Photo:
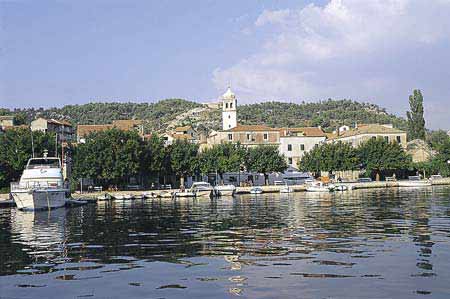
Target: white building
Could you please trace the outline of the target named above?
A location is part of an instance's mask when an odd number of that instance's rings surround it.
[[[279,148],[279,152],[285,156],[287,161],[288,165],[294,167],[298,167],[298,164],[301,160],[305,153],[309,152],[311,150],[317,145],[318,145],[326,140],[326,135],[320,128],[316,127],[305,127],[301,128],[280,128]]]
[[[235,95],[231,90],[229,86],[227,90],[222,96],[221,99],[223,104],[222,105],[222,114],[223,126],[223,130],[228,130],[236,127],[237,125],[237,100]]]

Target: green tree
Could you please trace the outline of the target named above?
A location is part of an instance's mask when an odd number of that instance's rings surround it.
[[[6,130],[3,134],[0,134],[0,187],[7,187],[11,181],[17,181],[20,177],[27,163],[28,159],[32,157],[32,136],[33,134],[34,152],[36,157],[42,157],[44,150],[47,150],[49,156],[55,156],[55,135],[43,133],[39,131],[33,132],[30,129],[24,128]]]
[[[338,143],[323,143],[314,147],[312,150],[304,155],[298,166],[300,170],[311,172],[317,175],[322,171],[332,172],[337,171],[354,170],[358,169],[360,164],[357,152],[349,143],[336,142]]]
[[[246,163],[247,170],[259,173],[263,173],[265,178],[265,184],[268,185],[268,177],[269,173],[274,172],[282,172],[287,169],[287,164],[284,156],[280,154],[277,147],[271,146],[260,145],[260,146],[249,148],[247,155]]]
[[[426,138],[428,143],[433,149],[437,149],[448,141],[450,138],[446,131],[442,130],[435,130],[437,131],[432,131],[427,134],[427,138]]]
[[[169,147],[170,164],[171,168],[178,178],[180,178],[180,185],[184,186],[185,178],[192,175],[196,173],[199,168],[198,157],[198,145],[190,143],[184,140],[178,140]]]
[[[73,174],[74,178],[93,178],[105,184],[123,184],[127,182],[129,177],[138,175],[143,173],[142,164],[142,157],[144,148],[142,139],[135,131],[123,131],[115,129],[107,130],[107,131],[92,133],[87,136],[85,144],[79,144],[72,148],[73,154]]]
[[[203,174],[216,173],[220,176],[220,182],[223,183],[223,174],[227,172],[235,172],[239,171],[240,167],[244,164],[246,155],[246,150],[240,144],[226,143],[215,145],[213,147],[202,152],[200,156],[200,170]]]
[[[389,142],[382,138],[371,138],[371,139],[362,144],[358,149],[358,155],[361,162],[366,171],[373,174],[374,173],[378,182],[382,174],[388,171],[392,172],[395,171],[408,169],[411,165],[412,161],[410,156],[405,152],[401,145],[396,142]]]
[[[410,140],[419,139],[425,140],[426,134],[424,114],[423,101],[423,97],[420,90],[414,90],[412,95],[409,96],[410,111],[407,112],[408,130]]]

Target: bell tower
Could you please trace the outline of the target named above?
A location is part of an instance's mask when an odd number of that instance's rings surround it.
[[[235,95],[231,90],[229,86],[227,90],[221,97],[222,103],[222,112],[223,130],[228,130],[233,128],[237,126],[237,100]]]

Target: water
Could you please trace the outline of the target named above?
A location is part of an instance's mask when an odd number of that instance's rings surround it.
[[[338,194],[312,194],[300,193],[287,195],[241,196],[235,199],[205,200],[184,199],[174,202],[168,200],[122,201],[98,203],[80,207],[35,213],[20,212],[13,208],[0,209],[0,298],[229,298],[240,296],[247,298],[450,298],[450,187],[435,187],[426,189],[361,190]]]

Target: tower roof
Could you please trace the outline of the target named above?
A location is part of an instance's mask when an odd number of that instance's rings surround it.
[[[224,100],[231,100],[236,98],[235,94],[232,92],[230,87],[228,87],[226,92],[223,94],[221,98]]]

